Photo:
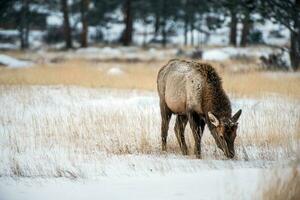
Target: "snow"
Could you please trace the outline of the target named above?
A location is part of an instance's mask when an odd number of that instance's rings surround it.
[[[288,133],[292,139],[297,132],[297,121],[300,117],[299,101],[293,101],[270,95],[262,99],[232,98],[233,106],[233,113],[242,108],[243,112],[239,121],[238,138],[236,148],[236,160],[228,161],[216,146],[208,130],[204,131],[202,150],[202,161],[192,159],[193,138],[189,128],[186,129],[186,138],[191,154],[187,157],[181,155],[173,130],[174,122],[174,116],[171,121],[168,142],[170,150],[165,156],[160,150],[160,126],[159,101],[156,93],[136,91],[125,91],[55,86],[11,86],[0,87],[0,103],[3,108],[0,114],[0,144],[0,176],[15,176],[15,169],[23,176],[34,177],[54,177],[58,176],[71,177],[128,176],[143,176],[153,174],[173,174],[185,172],[199,172],[204,169],[217,168],[238,168],[257,167],[264,168],[274,165],[269,160],[284,162],[288,159],[293,159],[293,152],[297,151],[297,141],[273,145],[254,144],[253,141],[269,141],[270,133],[275,134],[278,139],[286,138]],[[284,109],[289,115],[280,114]],[[246,117],[251,115],[251,121]],[[121,154],[130,154],[130,156],[125,156]]]
[[[274,170],[254,169],[247,169],[217,170],[203,170],[200,172],[192,174],[186,173],[180,173],[175,175],[171,175],[140,177],[116,178],[104,177],[99,179],[85,180],[71,180],[63,178],[55,179],[34,179],[22,178],[17,180],[5,178],[0,178],[0,186],[1,200],[30,200],[37,199],[50,200],[55,199],[59,200],[70,199],[74,200],[93,199],[127,199],[138,200],[143,199],[148,200],[152,199],[163,200],[167,199],[171,200],[180,199],[225,199],[260,199],[263,189],[269,184],[268,179],[274,177]],[[277,172],[280,172],[280,178],[287,176],[292,172],[288,169],[277,169]]]
[[[188,36],[188,43],[190,43],[192,33],[194,37],[195,44],[204,44],[213,46],[216,45],[228,45],[229,31],[229,27],[230,17],[224,17],[224,23],[222,27],[217,29],[213,31],[208,29],[207,25],[205,20],[202,21],[201,29],[211,34],[207,35],[196,30],[192,32],[189,30],[187,34]],[[282,26],[274,23],[270,20],[265,20],[265,23],[255,22],[254,27],[257,30],[261,31],[263,40],[265,43],[275,45],[287,45],[289,38],[289,30]],[[117,8],[114,12],[107,14],[107,17],[115,20],[113,20],[106,22],[105,26],[98,26],[99,30],[102,32],[104,41],[109,43],[113,43],[117,42],[120,38],[123,31],[125,27],[123,23],[123,14],[121,9]],[[154,38],[154,28],[152,24],[146,24],[141,20],[137,20],[134,24],[133,40],[134,44],[138,45],[142,45],[144,41],[149,42]],[[174,26],[175,34],[171,35],[168,39],[174,44],[180,45],[184,43],[184,37],[182,25],[180,22],[174,25],[174,21],[169,19],[166,23],[167,27]],[[51,12],[47,18],[47,24],[49,25],[58,26],[62,25],[62,14],[57,12]],[[71,25],[75,25],[78,20],[80,16],[72,14],[70,18]],[[242,24],[238,23],[237,41],[239,44],[241,36]],[[275,37],[270,34],[273,30],[278,30],[282,35],[282,37]],[[77,29],[80,30],[81,23],[77,23]],[[153,17],[149,17],[148,20],[153,22]]]
[[[103,56],[116,57],[121,56],[122,52],[121,49],[117,48],[114,48],[106,46],[107,47],[99,48],[95,47],[81,48],[75,51],[77,52],[75,53],[88,55],[93,54],[99,54],[99,56]]]
[[[273,22],[269,20],[265,20],[265,22],[261,24],[259,23],[255,24],[256,28],[262,31],[263,41],[265,41],[265,43],[273,45],[283,46],[287,45],[290,35],[290,31],[282,25],[273,23]],[[275,37],[270,33],[273,31],[277,31],[283,36],[281,37]]]
[[[116,90],[58,86],[0,86],[0,103],[3,108],[0,113],[0,189],[1,200],[34,199],[118,199],[122,198],[137,199],[253,199],[251,195],[257,193],[261,179],[272,174],[272,170],[279,167],[288,168],[291,160],[295,159],[295,154],[299,149],[299,141],[282,139],[289,137],[294,138],[297,133],[297,121],[300,117],[300,108],[298,100],[290,100],[274,95],[267,95],[258,99],[250,98],[231,98],[234,112],[241,108],[243,112],[240,119],[236,147],[236,158],[232,160],[226,159],[223,154],[216,146],[209,131],[205,129],[202,142],[202,160],[196,159],[192,153],[193,141],[189,126],[186,131],[186,137],[191,156],[181,156],[173,129],[175,118],[171,119],[170,130],[168,138],[168,153],[162,153],[160,149],[160,128],[159,101],[156,93],[136,90]],[[277,137],[282,143],[273,143],[270,138]],[[271,143],[264,146],[264,141]],[[282,110],[289,114],[282,114]]]
[[[52,26],[61,26],[63,23],[63,18],[61,13],[52,13],[51,15],[47,16],[46,22],[47,20],[47,25]]]
[[[204,51],[203,53],[203,57],[201,57],[205,60],[220,60],[218,61],[226,60],[230,58],[230,55],[227,53],[219,49],[214,49],[212,50]]]
[[[4,35],[10,37],[8,36],[18,37],[19,33],[18,30],[12,29],[4,29],[0,28],[0,35]]]
[[[256,57],[264,56],[268,56],[271,53],[275,51],[270,48],[264,47],[250,47],[244,48],[226,47],[222,47],[218,48],[214,48],[206,50],[204,50],[202,59],[207,60],[216,60],[220,61],[225,60],[239,56]]]
[[[113,20],[106,22],[105,26],[89,26],[89,35],[88,35],[90,43],[96,42],[93,39],[97,30],[103,34],[103,41],[109,44],[118,42],[125,27],[123,23],[123,14],[121,9],[117,8],[114,12],[107,14],[107,17],[113,19]],[[229,25],[230,17],[224,17],[224,22],[220,29],[213,30],[209,30],[205,21],[202,21],[201,29],[209,33],[207,35],[196,30],[192,32],[188,30],[188,44],[190,44],[192,33],[194,36],[194,43],[199,46],[203,44],[211,46],[220,45],[228,45]],[[257,30],[261,31],[263,40],[266,44],[277,45],[284,45],[288,44],[290,34],[288,29],[281,25],[276,24],[266,18],[265,23],[255,22],[254,27]],[[141,19],[134,22],[133,43],[140,46],[144,44],[144,42],[150,42],[154,37],[154,29],[153,24],[145,24]],[[180,45],[184,44],[183,26],[179,22],[175,25],[173,20],[168,20],[166,23],[168,27],[174,26],[174,33],[168,39],[173,44]],[[62,13],[50,11],[47,17],[46,22],[48,26],[55,26],[60,27],[63,23]],[[79,31],[81,30],[81,23],[77,23],[80,21],[80,14],[75,14],[70,15],[70,22],[72,27]],[[18,30],[4,30],[0,29],[0,34],[15,37],[15,40],[18,40]],[[240,22],[238,25],[237,42],[239,43],[241,36],[241,31],[242,27]],[[270,34],[275,31],[278,31],[282,37],[277,37],[272,34]],[[33,40],[31,41],[42,43],[42,39],[37,40]],[[153,20],[150,16],[148,20],[153,21]],[[29,36],[30,38],[32,33],[31,31]],[[160,39],[159,36],[155,39]],[[39,43],[38,47],[40,47]]]
[[[107,54],[113,56],[118,56],[122,54],[120,53],[122,53],[120,49],[108,47],[104,47],[101,52],[105,54]]]
[[[0,189],[2,200],[23,200],[42,199],[46,200],[57,199],[71,199],[75,200],[86,199],[130,199],[134,200],[147,199],[159,199],[163,200],[168,199],[218,199],[230,199],[235,198],[252,199],[255,191],[258,186],[261,174],[266,173],[264,170],[252,169],[243,169],[241,170],[204,170],[198,173],[192,174],[178,174],[174,175],[141,177],[117,178],[103,178],[96,180],[83,180],[73,181],[65,179],[51,180],[38,180],[34,181],[26,179],[17,181],[8,179],[0,180]]]
[[[194,44],[202,45],[203,44],[211,46],[220,45],[224,46],[229,44],[229,34],[230,30],[229,27],[230,21],[230,17],[224,17],[224,21],[223,25],[219,28],[215,30],[209,30],[204,19],[202,22],[201,29],[209,33],[209,36],[196,30],[187,32],[188,44],[190,44],[192,33],[194,36]],[[261,31],[263,40],[266,44],[277,45],[287,45],[289,38],[289,30],[283,26],[278,24],[273,23],[271,20],[265,19],[263,23],[259,22],[255,22],[253,26],[255,30]],[[133,39],[136,45],[142,45],[144,41],[144,33],[146,30],[147,34],[146,42],[148,42],[154,37],[154,33],[153,26],[146,25],[141,21],[136,21],[134,24],[134,28]],[[179,23],[175,25],[174,30],[176,34],[169,36],[170,43],[179,45],[184,44],[184,35],[182,27],[185,27]],[[109,24],[115,30],[114,33],[121,33],[123,31],[124,27],[119,24]],[[238,22],[237,29],[237,43],[240,43],[242,28],[242,24]],[[279,31],[282,37],[276,37],[270,34],[273,31]],[[172,20],[167,21],[167,26],[174,25],[174,21]],[[106,40],[111,41],[108,34],[109,37],[105,37]],[[117,34],[118,36],[119,39],[119,34]],[[116,40],[116,38],[113,39]]]
[[[108,75],[118,75],[116,76],[124,74],[124,71],[118,67],[112,67],[114,68],[110,68],[107,72]]]
[[[17,50],[19,47],[17,45],[9,43],[0,43],[0,50]]]
[[[176,53],[176,49],[160,49],[150,48],[149,50],[145,50],[138,47],[111,47],[107,46],[102,48],[98,47],[94,47],[82,48],[78,49],[74,52],[70,52],[66,55],[70,58],[73,58],[74,56],[78,57],[82,57],[92,59],[129,59],[136,60],[134,59],[141,60],[150,60],[155,59],[160,60],[164,60],[168,58],[174,57]]]
[[[224,26],[214,31],[212,31],[210,35],[208,36],[207,41],[204,42],[205,44],[210,45],[228,45],[229,40],[228,39],[229,28],[228,26]],[[237,41],[238,41],[240,36],[238,33],[237,37]],[[228,19],[227,20],[228,22]]]
[[[11,29],[0,29],[0,39],[1,37],[0,45],[0,49],[7,50],[15,50],[19,48],[20,46],[19,38],[19,34],[18,30],[13,30],[15,29],[9,30]],[[35,49],[40,48],[43,44],[43,37],[45,33],[44,31],[35,30],[31,30],[29,36],[28,41],[29,39],[29,44],[31,49]]]
[[[0,54],[0,64],[4,65],[10,68],[18,68],[27,67],[31,65],[32,65],[32,63],[27,61],[22,61],[12,57],[2,54]]]

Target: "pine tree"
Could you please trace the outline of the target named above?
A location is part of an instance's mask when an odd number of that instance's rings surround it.
[[[274,21],[283,25],[290,30],[290,47],[289,51],[291,63],[293,70],[299,70],[300,68],[300,0],[287,0],[283,1],[279,0],[264,0],[266,1],[261,1],[261,5],[260,10],[263,16],[269,17],[274,20]]]
[[[127,46],[131,44],[132,43],[133,27],[133,18],[134,12],[132,8],[133,0],[125,0],[123,6],[124,20],[125,28],[122,35],[122,41],[123,45]]]
[[[81,40],[81,47],[85,48],[86,47],[88,46],[88,21],[87,16],[88,14],[89,0],[80,0],[80,5],[81,21],[82,25]]]
[[[72,32],[70,24],[69,15],[69,10],[68,1],[66,0],[61,0],[61,11],[63,14],[63,19],[64,35],[66,46],[64,46],[68,49],[73,47],[72,36]]]

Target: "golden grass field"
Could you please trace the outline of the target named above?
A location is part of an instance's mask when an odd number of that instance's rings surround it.
[[[168,61],[161,61],[130,62],[116,61],[94,61],[83,59],[72,59],[60,63],[40,64],[33,67],[27,68],[14,69],[0,68],[0,84],[25,85],[73,85],[89,87],[99,87],[125,89],[138,89],[156,91],[156,78],[158,70]],[[235,72],[231,70],[233,66],[241,64],[232,61],[223,63],[215,62],[211,63],[217,70],[220,74],[223,80],[223,86],[227,92],[240,96],[260,96],[263,94],[270,93],[280,94],[286,97],[300,98],[300,78],[299,73],[295,76],[292,71],[287,73],[281,72],[266,72],[254,70],[243,70]],[[106,73],[111,67],[118,67],[124,71],[123,75],[113,76]]]

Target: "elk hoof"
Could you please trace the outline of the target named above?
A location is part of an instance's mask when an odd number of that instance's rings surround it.
[[[202,157],[201,154],[196,154],[196,158],[199,159],[203,158]]]
[[[195,148],[195,152],[194,152],[196,156],[196,158],[201,159],[201,151],[200,151],[196,149]]]
[[[188,155],[188,150],[187,149],[183,149],[182,152],[183,155]]]

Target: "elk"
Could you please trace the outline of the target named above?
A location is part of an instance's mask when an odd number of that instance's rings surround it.
[[[173,59],[160,69],[157,78],[157,88],[160,100],[161,124],[162,151],[167,151],[167,139],[169,124],[172,114],[176,115],[176,120],[174,129],[176,136],[178,142],[183,155],[188,155],[188,150],[185,140],[184,131],[188,121],[195,141],[194,151],[197,158],[201,158],[201,140],[205,126],[207,125],[217,145],[224,153],[226,157],[231,158],[235,157],[234,142],[238,125],[238,120],[242,111],[237,111],[232,117],[231,103],[223,88],[221,79],[213,67],[209,64],[183,60]]]

